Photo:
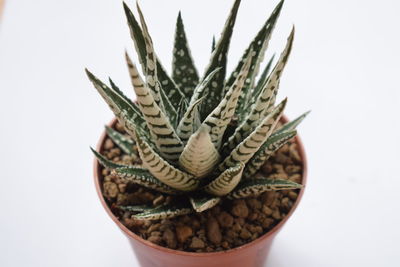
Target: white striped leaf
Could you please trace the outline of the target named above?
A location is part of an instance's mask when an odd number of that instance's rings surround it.
[[[136,219],[139,220],[158,220],[167,219],[183,215],[185,215],[189,214],[193,212],[193,210],[190,204],[185,202],[183,203],[177,203],[164,205],[153,209],[148,209],[143,212],[132,216]]]
[[[131,36],[134,42],[135,47],[141,64],[143,69],[143,72],[146,73],[147,57],[146,46],[142,30],[140,26],[132,12],[124,2],[124,8],[127,19],[128,25],[130,29]],[[177,106],[181,99],[185,97],[184,95],[177,86],[174,82],[168,75],[158,58],[156,58],[157,70],[158,81],[159,81],[168,98],[169,98],[176,109],[179,107]]]
[[[219,169],[221,172],[228,168],[235,166],[240,162],[247,163],[259,149],[267,140],[273,131],[283,113],[287,100],[286,102],[286,98],[272,113],[265,118],[259,126],[258,126],[238,145],[236,147],[224,161],[219,165]]]
[[[136,213],[139,212],[144,212],[153,209],[153,207],[148,205],[134,205],[130,206],[119,206],[117,207],[123,211],[134,212]]]
[[[201,125],[199,112],[199,107],[198,107],[202,102],[204,100],[204,96],[202,98],[193,103],[189,108],[187,108],[185,113],[180,121],[180,122],[177,128],[177,133],[183,143],[186,144],[189,139],[197,130],[200,126]]]
[[[143,81],[137,71],[136,67],[132,64],[132,73],[135,80],[134,87],[139,105],[139,106],[156,145],[162,156],[171,161],[177,161],[181,152],[183,151],[183,144],[168,119],[155,101],[151,92],[148,87],[144,85]]]
[[[129,138],[110,127],[106,126],[106,132],[109,138],[125,153],[129,155],[136,154],[134,147],[135,142],[130,138]]]
[[[217,43],[209,64],[206,68],[203,80],[206,77],[214,70],[219,66],[223,69],[213,77],[211,84],[205,89],[205,93],[209,96],[208,97],[201,113],[204,120],[205,116],[211,113],[220,102],[223,97],[224,86],[226,71],[227,60],[227,56],[230,44],[232,34],[241,0],[236,0],[232,8],[229,16],[225,24],[223,31],[219,40]]]
[[[249,55],[251,50],[253,51],[253,58],[250,70],[247,77],[246,82],[242,90],[242,93],[240,97],[238,102],[238,106],[236,110],[236,115],[241,119],[243,115],[245,110],[246,105],[251,97],[251,90],[254,86],[254,82],[257,75],[259,71],[260,65],[264,58],[265,52],[268,46],[269,41],[271,38],[271,34],[274,28],[281,11],[282,7],[284,1],[282,0],[276,7],[269,18],[258,33],[244,53],[240,61],[235,70],[231,75],[226,84],[226,91],[233,84],[242,67]]]
[[[266,162],[270,156],[285,144],[294,137],[296,136],[297,132],[296,130],[291,130],[289,131],[285,131],[281,133],[271,136],[263,146],[258,150],[247,164],[242,178],[251,178],[262,166]]]
[[[180,170],[171,165],[156,153],[146,142],[139,138],[138,139],[138,148],[140,156],[143,162],[144,167],[146,167],[152,175],[165,184],[177,190],[184,191],[191,191],[195,190],[199,186],[199,182],[196,178],[191,175]]]
[[[243,65],[242,69],[235,82],[231,87],[227,93],[224,98],[206,119],[204,120],[203,125],[206,125],[210,127],[210,131],[211,139],[216,149],[219,149],[221,144],[222,138],[228,125],[231,121],[235,113],[235,111],[240,94],[249,70],[251,61],[250,55],[247,60],[246,64]]]
[[[224,196],[230,193],[239,183],[241,179],[245,164],[241,162],[240,162],[235,166],[227,169],[217,178],[205,187],[204,190],[208,193],[215,196]]]
[[[200,83],[198,85],[195,89],[189,103],[190,106],[194,104],[196,102],[201,98],[205,96],[206,94],[205,90],[208,88],[213,80],[214,76],[221,70],[221,68],[217,68],[214,70]]]
[[[147,169],[133,167],[129,167],[117,168],[112,171],[112,173],[122,179],[132,183],[138,184],[156,191],[168,194],[179,194],[179,192],[171,187],[161,182],[152,175]]]
[[[285,124],[279,128],[273,133],[271,137],[273,137],[284,132],[293,130],[293,129],[297,128],[297,127],[308,115],[311,111],[309,111],[296,118],[296,119],[289,122]]]
[[[221,200],[221,198],[220,197],[216,197],[205,193],[200,193],[202,192],[190,197],[190,201],[194,210],[199,213],[212,208],[218,204]]]
[[[185,95],[187,100],[190,101],[191,96],[193,95],[193,91],[199,82],[199,76],[197,70],[195,66],[187,40],[181,15],[180,11],[177,20],[175,38],[173,56],[172,77],[175,82],[181,90]]]
[[[232,193],[227,196],[228,198],[233,199],[239,199],[243,198],[256,196],[268,191],[288,190],[297,189],[301,189],[303,186],[299,184],[292,182],[288,180],[270,179],[250,179],[246,180],[243,180]]]
[[[186,146],[179,159],[179,164],[184,170],[198,178],[202,178],[206,176],[212,172],[214,168],[218,163],[220,159],[219,153],[215,148],[210,136],[208,128],[201,127],[195,134],[191,136]]]

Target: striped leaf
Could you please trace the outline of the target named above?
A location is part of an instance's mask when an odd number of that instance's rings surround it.
[[[214,78],[221,69],[222,68],[217,68],[211,72],[195,89],[193,93],[193,95],[190,100],[190,105],[192,105],[201,98],[205,96],[206,96],[206,90],[210,85]]]
[[[155,101],[151,92],[147,86],[145,86],[134,65],[133,66],[133,73],[135,78],[134,87],[139,105],[142,113],[156,145],[162,156],[171,161],[177,161],[181,152],[183,151],[183,145],[180,139],[177,135],[173,127],[161,109]]]
[[[149,188],[155,190],[159,192],[170,194],[178,194],[178,191],[165,184],[161,182],[152,175],[147,169],[132,167],[125,167],[121,168],[117,168],[113,170],[113,174],[126,181],[144,186],[144,187]]]
[[[185,113],[180,121],[180,122],[177,128],[177,133],[183,143],[186,144],[190,137],[196,132],[199,127],[201,123],[198,109],[199,110],[198,106],[201,104],[204,99],[204,97],[202,97],[187,108]]]
[[[104,167],[112,170],[113,169],[119,168],[130,167],[125,165],[115,163],[110,160],[109,160],[105,157],[92,148],[90,148],[101,165]]]
[[[154,147],[154,145],[150,137],[146,123],[139,111],[132,104],[120,91],[116,91],[110,88],[102,82],[96,77],[86,69],[87,74],[94,86],[106,102],[108,104],[120,123],[122,124],[129,135],[136,139],[136,132],[138,132],[141,137],[144,138]]]
[[[296,130],[290,130],[274,135],[272,135],[254,155],[251,159],[246,165],[246,167],[244,171],[243,178],[251,178],[262,166],[274,152],[275,152],[290,140],[296,136],[297,132]]]
[[[181,15],[181,12],[179,12],[176,28],[174,47],[172,73],[172,77],[175,82],[181,90],[185,95],[189,102],[195,88],[199,82],[199,78],[197,70],[195,66],[187,40]]]
[[[153,209],[147,210],[143,212],[132,216],[136,219],[139,220],[157,220],[168,219],[179,216],[189,214],[193,212],[193,210],[190,204],[190,203],[185,202],[177,203],[165,205]]]
[[[215,52],[214,51],[216,47],[216,43],[215,36],[213,36],[212,43],[211,52]]]
[[[202,124],[209,126],[210,130],[211,139],[216,149],[219,149],[221,144],[222,138],[227,127],[233,118],[239,97],[250,67],[251,57],[249,57],[246,63],[243,67],[235,82],[231,87],[227,93],[224,98],[219,104],[205,120]]]
[[[246,180],[243,180],[232,193],[228,195],[228,198],[233,199],[238,199],[255,196],[259,195],[267,191],[289,190],[296,189],[301,189],[303,186],[299,184],[292,182],[288,180],[270,179],[250,179]]]
[[[182,99],[179,104],[179,107],[177,111],[177,121],[175,125],[177,128],[180,122],[184,117],[184,116],[188,109],[188,101],[187,103],[186,99]],[[178,135],[179,137],[179,134]]]
[[[148,205],[135,205],[131,206],[119,206],[118,208],[122,210],[122,211],[133,212],[137,213],[138,212],[144,212],[153,209],[153,207]]]
[[[218,163],[220,159],[219,153],[215,148],[210,136],[208,128],[201,127],[195,134],[191,136],[186,146],[179,159],[179,164],[184,170],[198,178],[202,178],[206,176],[212,172],[214,168]]]
[[[129,8],[124,2],[124,8],[127,19],[128,25],[130,29],[131,36],[134,42],[135,47],[144,73],[146,73],[147,57],[146,46],[144,36],[141,28],[135,17]],[[158,58],[156,58],[157,70],[158,81],[159,81],[163,89],[173,105],[176,104],[175,109],[179,108],[177,106],[181,99],[185,97],[184,95],[177,86],[174,82],[168,75]]]
[[[205,89],[205,93],[209,96],[208,97],[201,113],[207,115],[211,113],[220,102],[223,96],[225,77],[226,73],[227,57],[228,52],[231,38],[241,0],[235,0],[235,2],[226,23],[220,38],[211,57],[210,62],[205,71],[204,78],[206,77],[214,70],[218,67],[222,68],[220,72],[219,72],[214,76],[212,81],[209,86]]]
[[[267,140],[276,126],[279,120],[283,113],[287,100],[286,102],[286,98],[272,113],[265,118],[259,126],[258,126],[241,142],[219,166],[219,170],[223,171],[228,168],[235,166],[240,162],[247,163],[259,149]]]
[[[123,152],[129,155],[136,154],[134,147],[135,142],[130,138],[129,138],[110,127],[106,126],[105,128],[108,136]]]
[[[222,155],[225,156],[229,155],[233,149],[239,145],[244,139],[250,135],[250,133],[254,131],[254,128],[260,125],[260,121],[261,121],[271,114],[264,114],[263,118],[260,116],[256,116],[248,117],[247,120],[237,127],[234,133],[223,146],[221,150],[222,151]],[[287,101],[285,100],[281,102],[281,104],[275,109],[276,111],[277,112],[282,112],[285,107]]]
[[[218,204],[221,200],[221,198],[217,197],[204,193],[199,193],[195,195],[191,197],[190,196],[190,201],[194,210],[199,213],[212,208]]]
[[[217,178],[205,187],[204,189],[206,192],[215,196],[224,196],[230,193],[239,183],[241,179],[245,164],[241,162],[240,162],[235,166],[227,169]]]
[[[127,53],[125,53],[125,56],[130,76],[132,85],[134,88],[139,85],[143,84],[143,82],[138,71],[137,67],[135,66]],[[168,117],[172,124],[173,123],[177,120],[177,112],[167,97],[164,91],[161,89],[160,94],[164,108],[163,110]],[[158,87],[161,88],[161,87],[159,85]],[[154,97],[154,92],[153,95]]]
[[[265,52],[268,46],[269,41],[271,38],[271,34],[274,28],[281,11],[282,7],[284,1],[282,0],[277,6],[269,18],[258,33],[244,53],[240,61],[235,70],[231,75],[226,84],[226,91],[233,84],[236,78],[249,55],[251,50],[252,50],[254,54],[250,70],[247,77],[246,82],[242,90],[241,96],[238,102],[238,106],[236,110],[236,115],[240,118],[244,112],[246,105],[250,99],[251,95],[251,90],[254,86],[254,82],[257,75],[259,71],[260,65],[264,58]]]
[[[138,148],[140,156],[143,162],[144,167],[146,167],[152,175],[165,184],[177,190],[184,191],[192,191],[198,187],[199,181],[191,175],[181,171],[171,165],[156,153],[146,142],[139,138],[138,139]]]
[[[289,122],[285,124],[276,130],[271,137],[273,137],[287,131],[290,131],[296,128],[308,115],[311,111],[309,111],[296,118],[296,119]]]

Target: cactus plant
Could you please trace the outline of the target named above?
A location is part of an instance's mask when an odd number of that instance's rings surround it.
[[[110,78],[110,85],[106,85],[90,72],[86,70],[88,76],[94,86],[110,107],[130,137],[123,135],[111,128],[106,129],[108,136],[127,154],[138,153],[142,162],[142,167],[118,164],[110,161],[99,153],[92,149],[101,164],[111,170],[113,174],[127,181],[167,194],[176,195],[177,201],[154,208],[143,206],[125,206],[119,208],[136,212],[135,218],[146,220],[168,218],[193,212],[201,212],[214,206],[224,198],[233,199],[249,197],[270,190],[299,189],[302,185],[286,180],[281,180],[255,176],[256,172],[272,154],[296,135],[296,127],[308,113],[282,126],[278,126],[286,104],[286,99],[275,105],[281,75],[289,58],[294,36],[294,28],[290,34],[285,48],[272,69],[273,58],[257,80],[258,73],[273,30],[283,5],[283,0],[278,5],[244,53],[231,76],[226,76],[227,56],[240,1],[236,0],[218,42],[214,41],[211,58],[203,77],[199,76],[192,59],[185,32],[181,14],[178,15],[173,57],[172,78],[168,75],[155,52],[152,40],[141,10],[137,4],[140,24],[125,2],[124,7],[128,23],[145,79],[143,80],[139,70],[126,53],[126,60],[131,79],[137,98],[135,102],[126,97]]]

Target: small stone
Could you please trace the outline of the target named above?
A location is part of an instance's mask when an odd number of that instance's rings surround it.
[[[294,174],[290,176],[289,179],[289,180],[297,183],[301,183],[302,177],[300,174]]]
[[[265,174],[270,174],[272,171],[273,170],[271,165],[267,163],[265,164],[261,167],[261,171]]]
[[[107,138],[104,144],[104,149],[108,150],[112,150],[110,149],[114,148],[114,144],[111,139]]]
[[[296,192],[290,191],[288,194],[289,198],[294,201],[297,199],[298,195]]]
[[[279,209],[278,209],[274,210],[274,212],[272,213],[272,217],[277,220],[280,220],[281,219],[281,215],[280,214]]]
[[[233,207],[232,208],[232,214],[238,217],[242,218],[246,218],[248,216],[249,212],[248,208],[246,204],[247,203],[243,201],[241,202],[235,202]]]
[[[284,165],[292,163],[292,162],[291,158],[282,153],[277,153],[277,155],[275,157],[276,162],[281,163],[279,164],[284,164]]]
[[[253,235],[245,228],[243,228],[240,234],[240,237],[243,239],[248,239]]]
[[[153,206],[158,206],[162,204],[164,202],[165,198],[163,195],[161,195],[157,197],[153,200]]]
[[[150,236],[147,240],[155,244],[159,245],[161,243],[162,239],[160,236]]]
[[[163,234],[162,238],[165,242],[169,248],[174,249],[176,248],[177,244],[177,240],[174,232],[170,229],[166,229]]]
[[[178,242],[183,243],[190,237],[193,235],[193,229],[188,226],[179,226],[177,227],[176,228],[176,234]]]
[[[276,197],[276,192],[274,191],[268,191],[270,192],[265,192],[262,196],[262,201],[263,201],[265,206],[271,206],[271,205],[274,201]]]
[[[264,205],[262,209],[262,212],[268,216],[272,215],[273,212],[272,209],[271,210],[268,206]]]
[[[161,236],[161,232],[157,231],[154,231],[150,233],[150,236]]]
[[[121,183],[119,184],[118,185],[119,190],[121,193],[125,193],[126,191],[127,184],[123,183]]]
[[[285,169],[288,174],[300,173],[302,171],[302,167],[298,165],[287,165]]]
[[[221,244],[221,246],[225,249],[229,249],[229,243],[227,241],[223,241]]]
[[[140,197],[140,198],[142,202],[148,203],[146,202],[151,202],[153,201],[155,197],[154,194],[153,194],[149,192],[144,192],[138,196]]]
[[[254,198],[249,198],[248,200],[247,198],[247,202],[246,200],[248,206],[253,209],[261,209],[262,205],[262,203],[258,200]]]
[[[197,237],[193,237],[191,243],[189,247],[193,249],[201,249],[205,247],[205,245],[204,241],[200,239]]]
[[[234,221],[234,219],[229,213],[225,212],[221,212],[218,216],[217,218],[219,223],[222,227],[228,228],[232,226]]]
[[[117,184],[116,184],[112,182],[105,182],[103,185],[103,189],[104,195],[108,198],[113,198],[117,197],[117,196],[119,192]]]
[[[252,214],[251,212],[247,219],[250,221],[253,221],[257,219],[258,217],[258,213],[254,212]]]
[[[147,230],[147,234],[148,232],[149,234],[155,231],[161,230],[160,229],[161,224],[159,223],[156,224],[154,224],[150,226]]]
[[[222,237],[222,236],[219,225],[217,221],[214,217],[210,217],[207,222],[207,237],[212,243],[217,244],[217,245],[221,243]]]
[[[301,158],[299,153],[297,149],[297,146],[294,142],[291,146],[290,144],[289,154],[292,159],[297,162],[301,162]]]
[[[269,229],[272,225],[274,222],[275,221],[271,218],[267,218],[263,221],[262,226],[264,229]]]

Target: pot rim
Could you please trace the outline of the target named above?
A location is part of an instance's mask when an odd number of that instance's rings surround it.
[[[144,239],[134,233],[121,223],[117,217],[113,213],[103,197],[100,181],[101,176],[101,167],[97,159],[95,157],[93,162],[94,172],[94,179],[96,190],[102,205],[110,217],[125,234],[131,238],[143,244],[151,249],[155,249],[165,253],[171,253],[176,255],[192,257],[208,257],[212,255],[224,255],[237,252],[260,243],[277,233],[291,216],[297,208],[306,188],[307,174],[307,160],[303,144],[299,136],[296,134],[295,141],[297,144],[303,166],[302,177],[302,184],[303,186],[300,190],[297,199],[292,208],[286,216],[276,225],[269,231],[255,240],[238,247],[224,251],[214,252],[200,252],[202,253],[180,251],[160,246]],[[107,136],[104,130],[96,146],[97,151],[102,152],[103,145]],[[117,120],[118,119],[114,118],[107,126],[112,127],[116,124]],[[282,116],[281,120],[285,123],[289,121],[286,116]]]

